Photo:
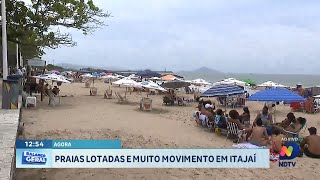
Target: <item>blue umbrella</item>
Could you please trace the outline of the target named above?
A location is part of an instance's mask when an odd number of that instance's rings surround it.
[[[92,75],[93,77],[97,77],[101,76],[100,73],[93,73]]]
[[[283,101],[288,102],[302,102],[306,100],[301,96],[296,93],[284,88],[273,88],[271,89],[262,90],[252,95],[247,99],[250,101],[255,101],[274,102],[279,102]]]
[[[296,93],[284,88],[272,88],[270,89],[262,90],[252,95],[247,99],[250,101],[255,101],[274,102],[279,102],[283,101],[288,102],[302,102],[306,100],[301,96]],[[275,116],[275,114],[273,115]],[[275,119],[275,117],[273,118]]]
[[[210,88],[204,92],[201,96],[202,97],[222,97],[236,95],[243,94],[244,92],[244,88],[240,86],[232,84],[228,84],[226,85],[216,85]]]

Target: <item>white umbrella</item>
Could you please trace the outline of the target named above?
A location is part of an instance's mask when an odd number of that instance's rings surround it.
[[[246,84],[247,83],[233,78],[228,78],[223,80],[222,80],[215,83],[214,84],[214,85],[227,84],[234,84],[242,86],[245,86]]]
[[[151,81],[145,81],[140,83],[142,87],[146,88],[151,89],[162,91],[167,91],[167,90],[155,83]]]
[[[140,84],[133,80],[129,78],[124,78],[122,79],[121,79],[117,81],[113,82],[113,84],[122,86],[127,87],[138,87],[140,86],[141,88]]]
[[[163,80],[161,78],[157,77],[153,77],[148,79],[152,80]]]
[[[261,87],[287,87],[281,84],[270,81],[268,81],[263,83],[257,86]]]
[[[43,74],[45,75],[31,76],[38,79],[40,79],[49,80],[57,82],[67,83],[71,83],[71,82],[67,80],[64,76],[53,74]]]
[[[191,81],[192,84],[201,85],[208,85],[212,84],[208,82],[203,79],[196,79]]]

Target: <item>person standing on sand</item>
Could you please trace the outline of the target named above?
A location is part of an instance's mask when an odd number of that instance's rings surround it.
[[[267,146],[269,143],[269,139],[266,128],[261,126],[263,125],[263,123],[261,119],[257,119],[256,121],[256,125],[258,126],[253,127],[252,130],[251,136],[249,138],[249,142],[252,144],[259,146]]]
[[[309,136],[305,137],[303,141],[301,142],[300,146],[303,153],[308,157],[315,158],[319,158],[320,160],[320,136],[317,135],[317,129],[314,127],[309,127],[308,130],[310,134]]]

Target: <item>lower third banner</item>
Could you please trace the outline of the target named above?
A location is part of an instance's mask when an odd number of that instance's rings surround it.
[[[16,149],[16,167],[19,168],[269,168],[269,149]]]

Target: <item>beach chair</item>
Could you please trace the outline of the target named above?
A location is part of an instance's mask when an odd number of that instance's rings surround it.
[[[166,105],[171,104],[169,105],[174,105],[174,100],[173,100],[167,96],[164,96],[163,99],[163,103]]]
[[[112,99],[112,90],[109,89],[105,91],[104,96],[105,99]]]
[[[293,132],[287,131],[283,129],[283,131],[287,133],[287,137],[290,137],[299,138],[299,135],[304,133],[306,131],[307,127],[307,123],[305,123],[298,132]]]
[[[91,80],[87,80],[85,83],[85,87],[88,88],[91,86]]]
[[[231,135],[235,136],[237,141],[236,142],[236,143],[240,143],[239,142],[242,137],[244,133],[244,130],[239,130],[239,129],[236,123],[231,122],[227,122],[227,135],[226,140],[228,139],[229,135]]]
[[[141,107],[143,111],[151,111],[152,109],[152,100],[149,98],[143,98],[141,103]]]
[[[96,87],[92,87],[91,89],[90,87],[90,96],[96,96],[97,94],[97,88]]]
[[[115,94],[118,100],[118,103],[121,103],[121,99],[119,97],[117,92],[115,92]]]
[[[128,103],[128,100],[124,97],[123,97],[118,93],[117,92],[118,100],[121,104]]]

